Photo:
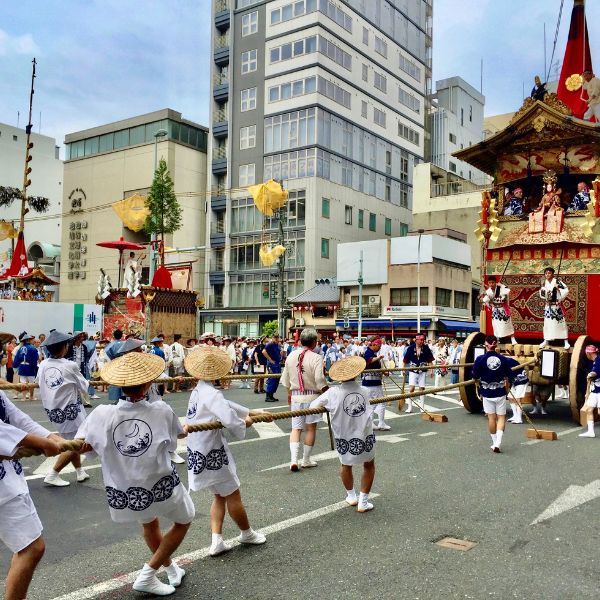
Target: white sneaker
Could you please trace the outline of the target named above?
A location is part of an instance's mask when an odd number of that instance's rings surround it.
[[[248,534],[241,533],[239,537],[239,542],[243,544],[256,545],[260,545],[266,543],[266,538],[264,534],[253,530]]]
[[[83,482],[89,479],[90,479],[90,475],[84,470],[82,469],[78,469],[77,472],[77,482]]]
[[[412,407],[408,406],[407,406],[404,412],[407,413],[411,413],[412,411]]]
[[[302,461],[302,462],[300,466],[303,468],[308,468],[317,467],[318,465],[319,464],[315,461],[310,459]]]
[[[385,423],[381,424],[378,429],[381,431],[387,431],[391,430],[391,426]]]
[[[358,512],[362,513],[370,511],[374,508],[373,504],[367,501],[366,503],[358,504],[357,511]]]
[[[171,565],[165,569],[168,576],[169,584],[176,588],[180,586],[181,582],[186,573],[186,571],[178,565],[173,561],[172,561]]]
[[[144,577],[142,580],[142,575],[140,575],[133,584],[133,588],[135,591],[148,593],[157,596],[167,596],[175,593],[176,589],[171,585],[161,582],[155,575],[150,578]]]
[[[217,556],[224,553],[231,551],[232,547],[225,543],[222,538],[217,541],[212,543],[209,549],[209,556]]]
[[[523,420],[521,419],[514,419],[510,421],[514,424],[523,424]]]
[[[58,487],[65,487],[70,485],[71,483],[61,478],[59,474],[53,471],[44,478],[44,483],[50,485]]]
[[[93,394],[95,395],[90,396],[90,400],[91,399],[97,400],[100,399],[100,395],[99,397],[97,394]]]
[[[595,438],[595,432],[587,431],[579,435],[579,437],[584,437]]]
[[[176,452],[171,452],[170,455],[171,461],[176,464],[183,464],[187,461]]]

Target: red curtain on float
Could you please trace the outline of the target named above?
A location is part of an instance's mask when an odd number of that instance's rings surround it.
[[[7,274],[14,277],[19,275],[23,267],[25,267],[25,273],[29,272],[29,270],[23,232],[18,233],[18,237],[11,261],[10,267]]]
[[[586,94],[572,76],[580,76],[586,70],[592,70],[592,64],[584,5],[584,0],[575,0],[572,12],[569,33],[557,91],[558,98],[571,109],[575,117],[582,118],[587,109]]]

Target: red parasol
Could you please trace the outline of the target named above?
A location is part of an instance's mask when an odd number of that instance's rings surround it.
[[[121,236],[119,240],[102,242],[97,243],[96,245],[101,247],[113,249],[117,249],[119,251],[118,276],[118,288],[120,288],[121,280],[121,275],[122,257],[124,250],[143,250],[146,246],[138,243],[130,242],[126,240]]]

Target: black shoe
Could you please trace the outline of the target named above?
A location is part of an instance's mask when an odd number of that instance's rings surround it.
[[[255,394],[259,394],[260,393],[258,389],[257,391],[255,388],[254,392]]]
[[[268,396],[265,398],[265,402],[278,402],[278,399],[272,396]]]

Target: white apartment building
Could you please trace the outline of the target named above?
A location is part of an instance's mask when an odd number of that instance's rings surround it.
[[[430,89],[432,0],[213,0],[213,54],[208,184],[212,192],[207,221],[210,301],[202,316],[204,329],[227,334],[257,335],[263,322],[276,317],[276,300],[270,292],[277,270],[261,266],[258,255],[261,242],[276,238],[276,221],[263,219],[245,188],[272,178],[282,180],[290,195],[285,222],[287,298],[293,297],[312,286],[315,279],[335,276],[338,243],[406,235],[411,223],[413,167],[423,160],[426,139],[425,116],[428,111],[426,95]]]
[[[32,171],[30,175],[31,183],[28,189],[28,196],[42,196],[48,198],[50,203],[47,213],[40,214],[29,211],[25,221],[25,242],[28,249],[30,261],[51,262],[60,255],[62,198],[63,194],[63,163],[59,157],[59,149],[54,138],[38,134],[32,132],[31,141],[34,145],[31,151],[33,158],[30,164]],[[0,185],[22,189],[26,144],[26,134],[24,129],[0,123]],[[13,222],[15,229],[19,227],[21,204],[18,200],[12,206],[0,208],[0,219]],[[12,250],[12,240],[0,241],[0,255]]]

